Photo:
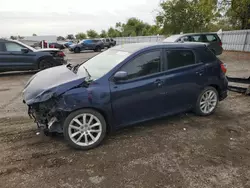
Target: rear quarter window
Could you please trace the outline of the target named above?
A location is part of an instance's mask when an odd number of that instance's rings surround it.
[[[167,50],[167,69],[169,70],[183,67],[195,64],[196,63],[195,58],[195,56],[192,50]]]
[[[202,48],[198,48],[195,50],[198,56],[200,61],[204,63],[207,63],[216,61],[217,59],[213,52],[208,48],[206,47]]]
[[[218,37],[217,39],[216,35],[206,35],[206,37],[208,41],[209,42],[213,42],[218,41]]]

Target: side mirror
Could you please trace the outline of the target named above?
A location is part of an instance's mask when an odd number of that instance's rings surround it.
[[[127,79],[128,73],[124,71],[119,71],[115,73],[114,77],[114,81],[118,81],[125,80]]]
[[[28,53],[29,51],[29,49],[25,48],[21,49],[21,52],[24,53]]]

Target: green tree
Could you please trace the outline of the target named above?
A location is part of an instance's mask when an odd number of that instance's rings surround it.
[[[219,14],[217,7],[217,0],[171,0],[167,1],[163,1],[160,5],[162,10],[158,14],[156,18],[157,25],[162,26],[164,34],[173,34],[183,32],[187,33],[188,32],[198,32],[207,31],[210,23],[215,21]]]
[[[119,37],[120,35],[119,31],[115,29],[112,27],[109,28],[107,33],[109,37],[116,38],[114,37]]]
[[[230,23],[237,26],[241,29],[250,29],[250,0],[233,0],[229,1],[226,1],[230,6],[228,10],[227,11],[226,15],[229,19]]]
[[[36,36],[38,35],[34,33],[32,36]]]
[[[66,37],[66,39],[72,40],[75,39],[74,35],[72,34],[68,34]]]
[[[65,38],[61,36],[58,36],[57,39],[57,41],[61,41],[66,39]]]
[[[104,30],[102,30],[100,36],[102,38],[106,38],[107,36],[107,32]]]
[[[94,30],[90,29],[92,30],[88,30],[87,33],[88,37],[91,38],[98,38],[99,37],[98,33]]]
[[[18,38],[15,36],[10,36],[10,39],[15,40]]]
[[[78,41],[79,40],[86,39],[87,37],[87,35],[86,34],[81,32],[81,33],[76,34],[75,37]]]

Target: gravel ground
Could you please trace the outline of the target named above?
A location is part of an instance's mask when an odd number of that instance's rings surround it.
[[[75,151],[66,145],[62,137],[45,137],[36,135],[36,127],[26,114],[26,106],[22,104],[21,90],[33,73],[7,73],[0,75],[0,188],[32,188],[36,187],[43,188],[53,187],[78,188],[99,187],[116,188],[120,187],[131,188],[135,187],[150,188],[154,187],[175,188],[208,188],[212,187],[221,188],[231,188],[250,187],[250,98],[241,94],[229,93],[229,97],[219,105],[218,109],[214,115],[207,117],[197,117],[192,114],[182,114],[145,123],[129,128],[121,130],[109,136],[100,147],[89,151]],[[222,55],[220,59],[228,65],[228,75],[250,77],[250,55],[230,52]],[[87,52],[78,54],[68,54],[69,61],[78,63],[96,54]]]

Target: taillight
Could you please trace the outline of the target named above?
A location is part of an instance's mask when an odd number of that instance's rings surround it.
[[[57,53],[58,56],[63,57],[65,56],[64,52],[61,51]]]
[[[222,48],[222,42],[220,40],[219,44]]]
[[[220,67],[221,65],[221,69],[224,74],[226,74],[227,70],[226,64],[225,64],[221,62]]]

